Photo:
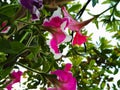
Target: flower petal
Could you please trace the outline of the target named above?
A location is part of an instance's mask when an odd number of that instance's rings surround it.
[[[66,16],[69,20],[69,23],[68,28],[71,30],[75,31],[79,31],[85,26],[93,20],[95,18],[92,18],[82,22],[79,22],[73,19],[72,17],[68,12],[65,7],[62,7],[62,10],[65,18]]]
[[[63,6],[62,9],[64,16],[65,17],[69,18],[70,22],[72,23],[76,23],[77,21],[73,19],[71,15],[70,15],[66,9],[67,8]]]
[[[23,73],[20,71],[15,72],[17,71],[13,71],[11,74],[11,78],[14,80],[5,87],[9,90],[13,89],[12,88],[12,85],[15,83],[20,82],[21,77]]]
[[[32,21],[34,21],[39,20],[40,16],[40,13],[38,9],[34,6],[33,5],[32,16]]]
[[[13,83],[11,83],[6,86],[7,90],[12,90],[12,87]]]
[[[51,72],[51,74],[55,74],[57,77],[58,81],[59,82],[55,83],[55,88],[52,90],[76,90],[76,84],[77,84],[76,80],[73,76],[71,72],[69,71],[71,67],[71,64],[68,63],[68,65],[67,63],[64,69],[65,70],[58,70]]]
[[[11,28],[10,26],[6,26],[0,33],[8,33]]]
[[[61,30],[56,31],[58,32],[52,33],[52,38],[48,43],[49,46],[51,51],[55,56],[54,55],[55,59],[56,59],[60,58],[62,55],[59,50],[59,44],[60,44],[65,40],[66,36],[64,33],[65,32],[61,32],[63,31]]]
[[[19,82],[20,82],[21,75],[24,74],[20,71],[16,71],[18,72],[13,71],[11,75],[11,77],[15,79],[14,82],[14,83]]]
[[[7,21],[3,21],[1,26],[4,27],[7,25]]]
[[[49,88],[46,90],[59,90],[56,88]]]
[[[77,26],[79,23],[75,20],[74,20],[70,14],[68,12],[65,7],[62,7],[62,10],[65,18],[66,16],[69,20],[69,23],[68,28],[74,31],[78,31],[79,30]],[[75,25],[76,25],[76,26],[75,27]]]
[[[53,14],[52,14],[51,18],[55,17],[59,17],[57,16],[61,17],[61,8],[59,6],[56,11],[55,10]]]
[[[23,7],[27,8],[27,9],[32,11],[33,5],[32,6],[33,1],[31,0],[26,0],[28,1],[24,0],[20,0],[20,3]]]
[[[52,39],[47,43],[49,46],[51,51],[54,55],[54,57],[58,59],[58,57],[59,59],[61,55],[62,57],[62,55],[59,50],[59,46],[61,43],[70,41],[72,37],[67,35],[65,32],[65,30],[68,24],[68,18],[62,18],[59,16],[60,8],[57,9],[59,10],[57,10],[52,14],[56,14],[54,15],[52,15],[52,16],[49,20],[47,19],[44,20],[43,25],[44,26],[46,26],[49,30],[46,31],[50,31],[52,35]]]
[[[76,32],[76,34],[73,40],[72,45],[80,45],[86,42],[87,40],[87,36],[83,36],[80,32]]]
[[[64,70],[66,71],[70,71],[70,70],[72,66],[73,65],[69,63],[68,62],[65,66]]]
[[[37,8],[41,8],[43,4],[43,0],[33,0],[33,6],[34,4]]]
[[[42,2],[44,1],[40,0],[26,0],[28,1],[24,0],[20,0],[21,5],[29,10],[32,15],[32,21],[34,21],[39,20],[40,14],[39,10],[38,9],[42,7]]]

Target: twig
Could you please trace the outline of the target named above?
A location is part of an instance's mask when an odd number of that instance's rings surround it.
[[[43,72],[39,71],[38,71],[27,66],[22,64],[23,63],[17,62],[16,63],[16,64],[22,66],[22,67],[27,69],[28,70],[36,73],[42,75],[50,75]]]
[[[76,20],[80,18],[85,10],[87,6],[90,2],[92,0],[88,0],[85,5],[84,5],[82,9],[79,9],[81,10],[77,13],[76,17]]]

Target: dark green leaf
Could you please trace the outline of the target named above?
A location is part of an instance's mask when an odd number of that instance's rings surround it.
[[[119,81],[118,79],[117,84],[120,89],[120,80]]]
[[[19,42],[15,41],[14,41],[10,43],[11,47],[11,48],[14,52],[16,54],[25,49],[25,45]]]
[[[112,88],[114,89],[112,90],[118,90],[115,84],[114,83]]]
[[[17,10],[16,10],[18,6],[19,5],[6,5],[1,7],[0,8],[0,14],[3,15],[10,17],[14,16],[15,15]]]
[[[116,68],[115,67],[114,75],[118,73],[120,71]]]
[[[98,0],[92,0],[92,6],[94,7],[98,2]]]
[[[78,4],[73,5],[68,11],[70,12],[74,12],[80,9],[81,6],[82,5],[78,3]]]
[[[111,70],[107,69],[106,70],[109,74],[113,74],[113,72]]]
[[[9,53],[11,52],[11,47],[10,42],[4,39],[0,39],[0,52]]]

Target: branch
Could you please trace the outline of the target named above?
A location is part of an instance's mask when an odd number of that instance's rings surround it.
[[[84,5],[82,9],[79,9],[81,10],[77,13],[76,18],[76,19],[79,19],[81,17],[87,6],[90,2],[92,0],[88,0],[85,5]],[[78,17],[79,18],[77,18],[77,17]]]
[[[22,66],[22,67],[27,69],[28,70],[36,73],[41,75],[48,76],[50,75],[43,72],[38,71],[27,66],[26,66],[19,62],[16,62],[17,65]]]
[[[114,5],[105,10],[99,14],[98,15],[94,15],[89,13],[91,15],[95,17],[96,18],[97,18],[106,12],[113,8],[117,6],[119,2]]]

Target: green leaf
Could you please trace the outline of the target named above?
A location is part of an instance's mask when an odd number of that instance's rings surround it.
[[[115,67],[114,75],[118,73],[120,71],[116,68]]]
[[[92,0],[92,6],[94,7],[98,2],[98,0]]]
[[[120,18],[120,10],[119,12],[116,8],[114,12],[116,16]]]
[[[44,72],[48,72],[50,68],[50,65],[48,61],[46,60],[44,60],[43,65],[43,70]]]
[[[118,79],[117,84],[120,89],[120,80],[119,81]]]
[[[16,13],[16,11],[18,7],[18,5],[7,5],[0,7],[0,14],[3,15],[10,17],[14,16]]]
[[[3,52],[7,54],[17,54],[22,50],[25,48],[24,44],[21,43],[16,41],[11,42],[7,40],[3,39],[0,39],[0,52]]]
[[[91,60],[89,66],[92,67],[94,66],[95,62],[95,60]]]
[[[109,74],[113,74],[113,72],[111,70],[107,69],[106,70]]]
[[[1,52],[0,53],[0,63],[6,60],[7,60],[6,55],[5,53]]]
[[[72,6],[68,11],[69,12],[74,12],[80,9],[81,8],[81,4],[76,4]]]
[[[105,1],[103,1],[102,4],[107,4],[111,1],[107,0]]]
[[[98,30],[99,28],[99,24],[97,20],[97,18],[93,20],[93,24],[94,22]]]
[[[112,82],[114,78],[112,77],[111,77],[107,79],[109,82]]]
[[[11,67],[4,69],[1,65],[0,67],[0,80],[1,80],[7,76],[10,72],[12,69],[12,67]]]
[[[117,89],[115,84],[113,84],[113,88],[112,86],[113,90],[119,90]]]
[[[112,52],[112,50],[110,49],[104,49],[103,51],[102,49],[102,53],[108,54]]]
[[[0,39],[0,52],[9,53],[10,53],[11,45],[10,45],[9,41],[8,41],[4,39]]]
[[[16,54],[25,49],[25,45],[19,42],[15,41],[14,41],[10,43],[11,47],[11,50],[14,51],[12,52]]]
[[[104,88],[106,84],[104,80],[101,84],[101,89],[103,89]]]

